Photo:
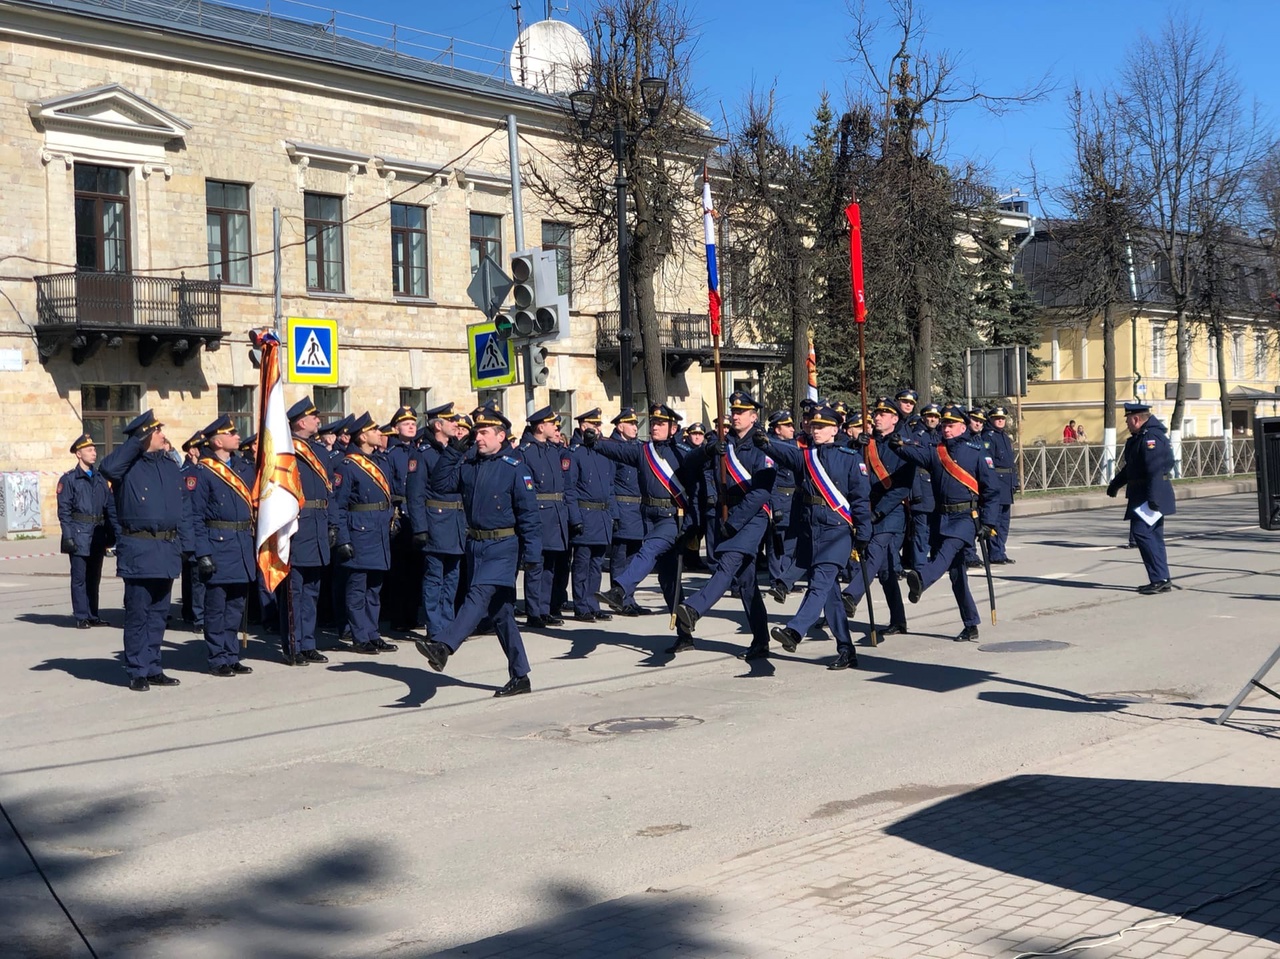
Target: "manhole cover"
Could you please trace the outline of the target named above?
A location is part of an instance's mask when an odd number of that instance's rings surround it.
[[[978,647],[980,652],[1011,653],[1053,651],[1069,648],[1070,644],[1065,642],[1044,640],[1031,640],[1029,641],[1013,641],[983,644]]]
[[[677,716],[673,717],[637,717],[609,719],[588,726],[590,732],[602,735],[624,734],[660,731],[702,724],[704,720],[691,716]]]

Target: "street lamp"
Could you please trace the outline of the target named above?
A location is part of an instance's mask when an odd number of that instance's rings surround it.
[[[626,171],[626,149],[635,144],[643,133],[657,121],[665,103],[668,85],[665,79],[658,77],[644,77],[638,83],[642,105],[647,117],[636,130],[627,130],[621,109],[615,108],[613,127],[609,137],[592,130],[592,124],[601,99],[595,92],[587,89],[575,91],[569,95],[570,106],[584,139],[591,139],[603,146],[611,145],[617,168],[615,183],[618,240],[619,300],[619,339],[620,405],[624,407],[633,405],[632,365],[634,335],[631,325],[631,299],[629,278],[630,240],[626,217],[628,179]]]

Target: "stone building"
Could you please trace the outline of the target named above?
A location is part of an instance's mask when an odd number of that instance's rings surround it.
[[[452,399],[467,408],[483,398],[470,386],[466,326],[485,320],[466,294],[477,263],[487,253],[503,264],[516,248],[506,118],[514,115],[524,144],[553,157],[566,129],[564,100],[477,71],[433,62],[407,44],[372,44],[324,26],[210,3],[176,5],[155,0],[0,0],[0,161],[7,174],[0,248],[0,403],[25,414],[22,429],[0,436],[0,471],[40,471],[45,524],[54,522],[52,476],[68,468],[67,443],[84,428],[109,452],[133,414],[154,407],[175,444],[224,412],[251,430],[257,381],[247,333],[273,324],[277,278],[273,211],[279,210],[279,314],[336,322],[339,381],[329,386],[289,385],[287,400],[310,392],[327,419],[367,409],[382,420],[403,402],[420,409]],[[574,236],[525,189],[523,199],[525,246],[556,250],[572,289],[570,336],[551,346],[548,381],[535,400],[569,412],[618,406],[617,351],[609,323],[618,306],[614,278],[574,272]],[[665,328],[688,325],[696,335],[671,342],[669,395],[677,406],[701,410],[706,294],[700,264],[675,264],[660,284]],[[524,387],[515,384],[501,400],[518,424],[524,410]]]

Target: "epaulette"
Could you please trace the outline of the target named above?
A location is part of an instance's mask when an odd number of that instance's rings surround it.
[[[673,444],[677,450],[683,453],[692,453],[693,449],[692,446],[678,442]]]
[[[841,453],[852,454],[859,452],[859,450],[851,445],[847,446],[836,446],[835,449]]]
[[[501,459],[511,465],[517,467],[521,465],[520,461],[512,457],[504,455]]]

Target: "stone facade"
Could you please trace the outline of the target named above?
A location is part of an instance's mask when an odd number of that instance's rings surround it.
[[[43,471],[44,524],[54,525],[53,477],[71,465],[66,446],[81,430],[81,386],[137,384],[142,408],[154,407],[175,444],[218,416],[218,386],[256,386],[247,331],[273,324],[273,208],[281,210],[282,314],[336,320],[345,411],[387,418],[399,403],[401,388],[430,390],[429,400],[469,407],[478,399],[469,382],[465,327],[484,319],[469,300],[471,212],[501,216],[502,262],[515,248],[505,115],[516,114],[522,135],[532,148],[554,157],[563,123],[560,105],[548,97],[490,81],[447,85],[271,51],[48,9],[0,2],[0,123],[6,132],[0,151],[7,187],[0,247],[0,286],[8,302],[0,320],[0,403],[24,412],[24,428],[0,437],[0,471]],[[36,345],[37,299],[34,277],[76,270],[75,168],[85,162],[127,171],[129,272],[142,275],[207,279],[206,180],[249,184],[252,269],[249,285],[222,287],[222,339],[177,365],[166,350],[143,367],[133,338],[108,344],[78,364],[67,347],[42,360]],[[536,391],[537,406],[556,399],[576,410],[617,407],[617,375],[598,371],[595,313],[617,307],[612,277],[575,275],[571,336],[551,346],[550,382]],[[323,294],[307,291],[304,195],[313,191],[342,199],[343,291]],[[392,293],[390,213],[389,200],[427,208],[429,295],[410,299]],[[705,312],[705,281],[697,264],[675,264],[661,283],[662,310]],[[692,409],[703,406],[697,366],[669,384],[673,403]],[[527,187],[523,193],[525,246],[540,246],[545,212]],[[525,396],[519,384],[507,390],[504,405],[519,427]],[[290,385],[287,401],[308,393],[308,386]]]

